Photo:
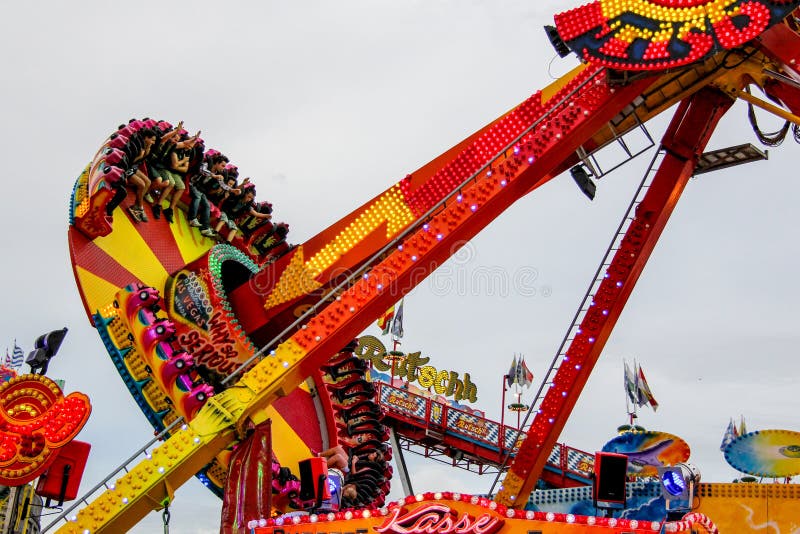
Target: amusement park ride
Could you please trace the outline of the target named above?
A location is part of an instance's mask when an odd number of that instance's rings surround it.
[[[172,225],[163,220],[138,225],[127,213],[128,198],[109,216],[105,210],[124,182],[141,128],[159,126],[156,120],[131,121],[109,137],[76,182],[71,201],[69,244],[75,275],[85,309],[131,394],[159,435],[147,446],[147,458],[121,467],[93,490],[105,489],[95,500],[83,499],[47,527],[74,533],[125,532],[151,511],[168,505],[176,488],[195,475],[223,499],[222,532],[383,532],[390,533],[609,532],[713,530],[712,520],[739,533],[734,516],[716,515],[733,498],[770,499],[770,489],[703,486],[703,506],[680,521],[670,522],[538,512],[524,509],[538,481],[544,477],[558,438],[690,176],[757,158],[759,152],[744,146],[710,155],[703,152],[720,119],[738,97],[800,126],[800,24],[795,0],[599,0],[557,15],[547,34],[559,54],[577,53],[582,64],[302,244],[292,247],[270,223],[232,246],[204,237],[178,209]],[[367,380],[355,339],[385,311],[520,198],[568,169],[585,194],[593,196],[591,176],[603,174],[593,155],[614,142],[629,152],[623,137],[670,108],[675,112],[648,171],[537,393],[524,435],[503,440],[493,461],[505,475],[490,498],[447,493],[412,496],[383,509],[391,478],[389,434],[375,389]],[[305,507],[296,494],[309,490],[287,472],[319,467],[303,461],[338,445],[359,461],[343,481],[354,486],[349,509],[272,519],[280,513]],[[771,508],[790,517],[799,510],[800,491],[787,485]],[[750,94],[751,86],[760,87],[771,103]],[[322,490],[311,483],[311,500]]]

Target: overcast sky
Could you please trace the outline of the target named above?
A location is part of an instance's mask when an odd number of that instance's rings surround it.
[[[572,3],[549,1],[346,1],[336,2],[0,2],[0,52],[2,59],[0,147],[6,174],[0,207],[6,311],[0,329],[0,349],[17,339],[27,352],[37,334],[67,325],[71,330],[48,374],[91,396],[95,411],[80,438],[94,444],[83,487],[90,487],[152,436],[152,430],[128,394],[83,311],[70,267],[66,238],[68,200],[75,178],[116,125],[132,117],[148,116],[186,123],[188,130],[202,129],[208,146],[222,149],[258,186],[259,197],[274,202],[276,218],[291,223],[290,241],[302,242],[510,108],[572,66],[575,60],[556,60],[542,30],[556,11],[574,7]],[[625,419],[622,358],[637,358],[643,365],[661,409],[641,414],[642,425],[684,437],[706,481],[729,481],[737,475],[717,449],[729,417],[745,414],[750,430],[772,428],[800,429],[795,379],[799,375],[796,203],[798,146],[791,140],[770,152],[770,160],[691,180],[560,439],[585,451],[599,450]],[[471,243],[467,249],[406,298],[404,350],[422,350],[436,367],[470,372],[478,386],[478,407],[499,419],[501,379],[515,353],[523,353],[537,379],[544,374],[649,160],[647,155],[604,178],[591,204],[565,175],[518,202]],[[220,502],[194,480],[178,491],[170,528],[174,534],[218,532]],[[492,479],[467,476],[411,456],[414,490],[487,491]],[[741,105],[735,105],[712,140],[714,148],[755,141]],[[487,271],[498,281],[536,272],[519,291],[479,282]],[[160,528],[160,514],[151,514],[134,532],[153,532]],[[652,134],[660,139],[665,120],[651,123]]]

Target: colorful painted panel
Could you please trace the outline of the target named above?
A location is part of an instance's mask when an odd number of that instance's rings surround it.
[[[785,430],[764,430],[751,432],[737,438],[727,445],[724,451],[726,461],[736,470],[755,476],[781,478],[794,476],[800,474],[800,432]]]
[[[514,450],[518,449],[521,442],[525,437],[524,433],[521,432],[516,429],[506,426],[505,429],[505,441],[504,445],[506,449],[510,449]]]
[[[381,397],[380,401],[384,408],[406,416],[424,420],[426,408],[426,399],[409,393],[403,390],[391,387],[383,386],[381,389]]]
[[[429,420],[433,423],[437,425],[441,425],[442,423],[443,409],[443,405],[439,403],[431,402],[431,410]]]
[[[628,470],[630,475],[643,477],[656,476],[658,467],[674,465],[681,462],[685,462],[690,457],[690,448],[684,440],[674,435],[664,432],[647,431],[643,432],[626,432],[617,436],[604,445],[601,451],[625,454],[629,457]]]
[[[499,424],[487,420],[476,416],[455,410],[449,410],[447,416],[447,424],[449,433],[464,435],[471,439],[476,439],[490,443],[496,446],[499,444]]]
[[[586,477],[592,476],[594,468],[594,455],[575,449],[566,447],[567,457],[567,467],[568,471],[574,472]]]
[[[711,518],[721,533],[796,533],[800,527],[800,486],[793,484],[758,484],[754,483],[722,484],[712,484],[702,483],[695,501],[695,510]],[[597,514],[592,501],[592,488],[587,486],[579,488],[537,490],[531,496],[526,506],[528,510],[545,510],[558,514]],[[666,516],[665,503],[659,482],[641,479],[627,484],[627,509],[617,517],[633,520],[662,520]]]

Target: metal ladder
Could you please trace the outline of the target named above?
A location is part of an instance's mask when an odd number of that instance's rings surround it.
[[[532,414],[538,413],[542,402],[550,388],[554,386],[554,378],[561,364],[565,361],[566,351],[577,334],[584,317],[593,304],[593,298],[599,286],[606,276],[606,270],[610,265],[614,255],[620,247],[621,242],[634,218],[635,211],[647,192],[653,180],[666,152],[661,146],[656,152],[636,190],[632,199],[597,269],[591,282],[549,367],[523,420],[521,427],[523,432],[529,427]],[[489,491],[492,495],[501,475],[511,456],[507,454],[498,474],[495,478]]]
[[[583,163],[597,179],[602,178],[655,146],[655,142],[644,124],[639,118],[635,111],[636,102],[627,107],[616,117],[606,124],[605,128],[609,131],[610,137],[605,143],[588,152],[582,144],[576,151],[577,155]],[[615,144],[622,150],[623,156],[621,160],[612,163],[612,167],[604,169],[597,157],[598,152]],[[639,131],[647,143],[643,146],[636,148],[626,141],[625,136],[631,137],[634,131]],[[632,116],[635,126],[622,133],[619,132],[616,125],[623,123],[628,117]]]

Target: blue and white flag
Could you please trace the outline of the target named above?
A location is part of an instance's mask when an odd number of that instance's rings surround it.
[[[11,367],[18,369],[22,366],[25,361],[25,356],[23,350],[16,344],[16,340],[14,340],[14,347],[11,360]]]
[[[736,430],[732,417],[725,432],[720,446],[720,450],[724,451],[727,446],[736,438]]]

